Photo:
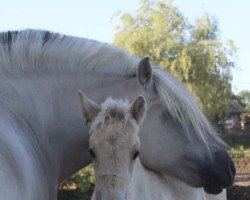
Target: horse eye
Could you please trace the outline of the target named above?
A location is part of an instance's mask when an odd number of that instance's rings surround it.
[[[135,151],[137,152],[134,152],[133,156],[133,160],[134,160],[138,157],[139,153],[139,151]]]
[[[96,158],[95,154],[92,149],[88,149],[88,151],[89,153],[93,160],[94,159]]]

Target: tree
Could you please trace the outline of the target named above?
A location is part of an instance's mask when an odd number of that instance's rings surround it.
[[[241,100],[245,105],[245,109],[250,112],[250,91],[246,90],[241,90],[243,91],[240,91],[238,95]]]
[[[245,108],[245,111],[246,109],[249,113],[250,111],[250,104],[247,104]]]
[[[242,107],[246,107],[246,102],[245,104],[243,98],[238,95],[234,94],[232,94],[232,100],[238,101],[236,102],[242,106]]]
[[[250,104],[250,91],[246,90],[243,90],[239,92],[238,96],[242,98],[242,101],[246,104]]]
[[[212,120],[217,120],[225,114],[231,95],[231,69],[235,66],[234,57],[236,50],[232,40],[228,40],[225,45],[220,38],[219,33],[218,24],[215,19],[206,15],[197,20],[194,24],[189,23],[171,1],[163,0],[164,1],[142,0],[140,6],[135,16],[125,13],[121,15],[121,25],[117,29],[113,43],[124,48],[129,52],[134,55],[142,57],[148,55],[155,64],[168,70],[188,86],[188,88],[193,92],[199,103],[207,115]]]

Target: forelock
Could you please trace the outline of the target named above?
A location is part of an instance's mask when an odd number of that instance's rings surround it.
[[[135,127],[137,126],[134,119],[133,121],[131,118],[130,109],[130,105],[128,99],[123,100],[121,99],[117,99],[109,97],[101,104],[101,110],[93,122],[92,122],[90,130],[90,133],[94,131],[99,125],[103,126],[105,124],[113,123],[117,123],[122,122],[125,127],[129,120],[130,121],[132,126]]]

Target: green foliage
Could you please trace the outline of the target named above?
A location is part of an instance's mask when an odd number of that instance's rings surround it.
[[[137,13],[135,17],[127,13],[123,14],[121,17],[122,25],[121,27],[117,27],[117,31],[114,40],[114,44],[123,47],[131,53],[131,54],[136,55],[141,57],[147,55],[155,62],[161,66],[170,66],[172,62],[176,60],[175,57],[178,56],[183,46],[183,40],[185,33],[186,25],[183,17],[180,12],[176,8],[172,6],[170,2],[166,4],[165,2],[154,3],[150,1],[145,0],[141,2],[141,6]],[[185,50],[181,53],[185,55]],[[181,58],[178,62],[182,62]],[[184,58],[183,60],[185,63],[186,61]]]
[[[247,104],[245,108],[246,111],[250,112],[250,104]]]
[[[79,184],[80,187],[83,192],[84,192],[88,191],[90,187],[94,185],[94,174],[93,167],[94,166],[90,165],[86,167],[77,172],[76,174],[72,176],[71,181],[75,182],[75,183]]]
[[[250,104],[250,91],[246,90],[243,90],[239,92],[238,96],[242,98],[245,104]]]
[[[244,105],[242,106],[244,106],[246,110],[250,112],[250,91],[246,90],[243,90],[239,92],[238,96],[241,100],[241,101]]]
[[[238,145],[240,146],[237,146],[233,148],[231,148],[229,152],[233,159],[234,158],[245,158],[246,156],[246,147],[245,149],[243,145]]]
[[[221,137],[229,146],[230,147],[229,152],[231,156],[231,157],[236,159],[239,158],[243,158],[250,157],[250,130],[238,131],[235,130],[234,132],[221,135]]]
[[[222,134],[221,137],[228,145],[232,147],[236,147],[242,145],[247,148],[250,148],[250,130],[248,129],[240,131],[234,130],[234,131],[230,133]]]
[[[232,99],[237,101],[242,107],[245,107],[246,105],[242,97],[238,95],[232,94]]]
[[[243,90],[239,92],[238,95],[234,95],[233,93],[232,98],[232,99],[236,100],[240,105],[244,107],[246,111],[250,112],[250,91],[246,90]]]
[[[124,48],[132,54],[140,57],[149,56],[155,64],[168,70],[183,82],[187,84],[188,88],[193,92],[199,103],[207,115],[212,120],[217,120],[223,117],[225,113],[231,97],[231,69],[235,66],[234,57],[236,49],[232,40],[229,40],[224,44],[219,37],[219,32],[217,20],[206,15],[196,20],[194,24],[189,23],[180,12],[173,4],[170,0],[155,1],[151,0],[142,0],[141,5],[135,16],[126,13],[121,16],[121,25],[117,29],[113,43]]]

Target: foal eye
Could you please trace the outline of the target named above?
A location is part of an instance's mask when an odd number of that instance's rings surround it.
[[[92,149],[88,149],[88,151],[89,153],[93,160],[94,159],[96,158],[95,154]]]
[[[133,160],[134,160],[138,157],[139,153],[139,151],[135,151],[137,152],[134,152],[133,156]]]

